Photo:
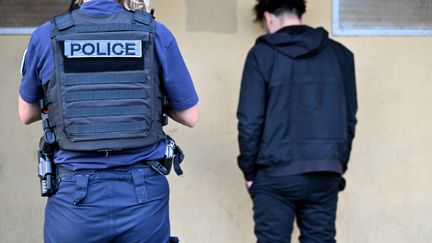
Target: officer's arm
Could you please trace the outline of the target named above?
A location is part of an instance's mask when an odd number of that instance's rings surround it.
[[[28,103],[21,98],[19,95],[18,100],[18,111],[20,119],[22,123],[28,125],[32,123],[41,119],[39,104],[34,104]]]
[[[194,105],[194,106],[185,110],[179,111],[177,111],[170,109],[167,110],[166,113],[168,116],[177,122],[183,125],[187,126],[191,128],[195,126],[196,125],[198,121],[199,113],[198,105]]]

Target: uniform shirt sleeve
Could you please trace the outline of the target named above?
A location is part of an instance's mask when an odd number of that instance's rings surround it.
[[[41,81],[38,74],[40,59],[36,52],[37,48],[37,44],[33,35],[29,43],[23,62],[21,85],[20,83],[19,93],[23,100],[27,102],[32,104],[37,103],[43,96],[42,82]]]
[[[23,61],[22,73],[22,77],[19,90],[19,93],[23,100],[28,103],[35,104],[44,97],[43,86],[42,88],[43,83],[48,81],[49,77],[52,73],[53,69],[53,56],[49,33],[50,25],[49,23],[45,23],[33,32]]]
[[[266,102],[266,84],[265,79],[260,69],[252,48],[252,51],[248,54],[244,68],[241,85],[240,96],[237,113],[238,123],[238,138],[240,153],[238,157],[238,164],[243,173],[246,180],[250,181],[254,180],[256,173],[256,162],[258,154],[265,116]]]
[[[157,55],[161,70],[161,75],[163,88],[166,93],[170,108],[177,111],[185,110],[192,107],[198,103],[198,97],[194,87],[193,83],[175,39],[171,32],[161,23],[157,22],[156,25],[156,44],[155,46]]]

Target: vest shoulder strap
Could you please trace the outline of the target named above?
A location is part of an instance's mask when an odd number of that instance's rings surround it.
[[[54,17],[54,22],[59,31],[65,30],[69,28],[74,26],[75,25],[72,17],[70,13],[68,13]]]
[[[70,13],[64,13],[66,14],[59,15],[55,17],[51,20],[51,38],[55,37],[60,31],[63,31],[72,28],[75,24],[72,17]]]
[[[141,11],[137,11],[135,12],[134,13],[134,21],[141,24],[147,25],[151,25],[154,19],[152,15]]]
[[[75,23],[74,17],[83,18],[88,18],[87,16],[83,16],[79,10],[76,10],[71,13],[68,13],[54,17],[51,22],[52,25],[51,30],[51,36],[52,38],[56,36],[61,32],[62,34],[79,33],[103,32],[114,31],[129,30],[142,31],[154,33],[154,19],[152,15],[148,13],[140,11],[133,12],[119,13],[124,19],[123,23],[102,23],[87,24],[83,25],[79,23]]]

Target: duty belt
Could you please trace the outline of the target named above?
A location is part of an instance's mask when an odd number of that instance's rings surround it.
[[[154,160],[148,161],[142,161],[135,163],[131,165],[124,166],[120,166],[106,169],[87,169],[75,171],[68,169],[61,165],[57,165],[56,168],[56,172],[57,178],[60,178],[65,175],[68,174],[76,172],[89,171],[96,171],[94,172],[113,169],[130,169],[144,166],[148,166],[155,170],[157,172],[162,175],[168,175],[170,172],[171,167],[170,163],[174,163],[174,169],[177,175],[182,175],[182,171],[179,164],[178,160],[170,158],[169,159],[165,158],[164,158],[162,163],[158,161]],[[165,164],[165,161],[169,161],[167,162]],[[167,166],[169,167],[164,167]]]
[[[139,167],[146,166],[151,166],[149,163],[149,161],[141,161],[131,165],[121,166],[103,169],[86,169],[74,171],[66,168],[60,164],[56,165],[56,174],[57,178],[60,178],[65,175],[68,174],[77,172],[90,171],[96,172],[101,171],[115,169],[125,169],[125,170]]]

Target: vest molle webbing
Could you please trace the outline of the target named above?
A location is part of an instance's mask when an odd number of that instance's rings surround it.
[[[154,50],[154,42],[155,36],[153,15],[141,12],[132,13],[124,11],[104,16],[91,16],[80,10],[76,10],[71,13],[59,16],[52,20],[52,38],[55,54],[55,72],[45,88],[46,98],[51,126],[56,134],[60,148],[65,150],[84,151],[107,150],[116,150],[137,148],[154,144],[165,138],[162,128],[161,120],[162,116],[162,102],[160,90],[159,75]]]

